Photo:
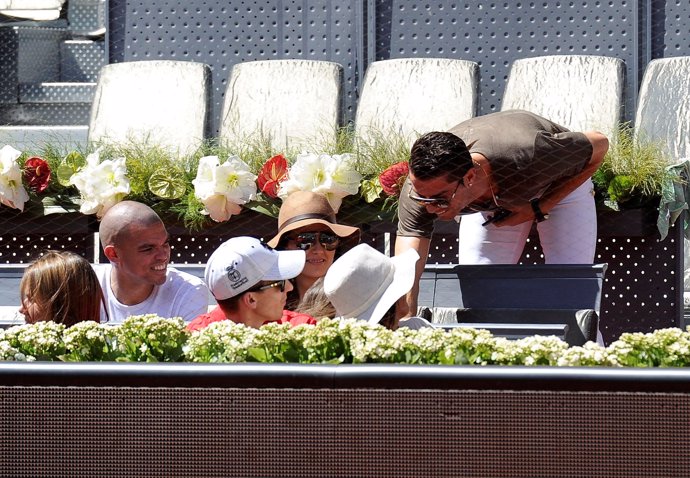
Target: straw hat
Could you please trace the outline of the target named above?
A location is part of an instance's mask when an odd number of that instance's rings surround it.
[[[324,291],[335,308],[338,315],[344,318],[356,318],[373,323],[379,323],[391,306],[401,297],[411,290],[415,276],[415,266],[419,256],[416,250],[410,249],[397,256],[390,258],[366,244],[359,244],[338,258],[329,269],[324,278]]]
[[[278,219],[279,230],[277,235],[267,242],[272,247],[276,247],[285,233],[313,224],[322,224],[326,226],[335,234],[341,238],[353,238],[359,241],[360,229],[355,227],[337,224],[335,212],[324,195],[307,191],[296,191],[288,196],[283,202],[280,209]]]

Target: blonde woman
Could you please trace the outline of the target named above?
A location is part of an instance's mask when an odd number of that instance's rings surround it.
[[[24,315],[27,323],[34,323],[44,321],[52,321],[70,326],[78,322],[89,320],[99,322],[101,307],[104,301],[102,291],[95,273],[88,261],[75,253],[64,251],[49,251],[26,268],[20,284],[21,305],[19,312]]]

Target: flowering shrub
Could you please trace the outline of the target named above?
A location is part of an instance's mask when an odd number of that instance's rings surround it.
[[[6,340],[0,340],[0,361],[32,361],[36,359],[33,357],[28,357],[10,344],[10,342]]]
[[[84,321],[76,324],[66,329],[63,335],[63,339],[65,346],[65,354],[60,357],[61,360],[70,362],[87,361],[109,361],[116,360],[119,354],[116,348],[116,328],[90,321]]]
[[[401,187],[408,174],[409,145],[406,138],[388,134],[373,135],[370,139],[357,138],[350,129],[342,129],[333,145],[320,146],[318,151],[276,151],[267,143],[228,145],[203,144],[195,153],[173,158],[168,151],[148,144],[120,144],[100,145],[96,152],[62,151],[48,144],[42,151],[21,152],[8,145],[0,149],[0,204],[23,211],[27,202],[32,212],[41,214],[47,206],[57,205],[66,210],[101,216],[113,204],[125,198],[146,203],[169,221],[177,219],[190,230],[197,230],[217,222],[227,221],[247,208],[276,218],[283,197],[296,190],[307,190],[325,194],[342,222],[353,225],[367,224],[379,220],[394,220]],[[612,138],[612,146],[602,165],[593,177],[599,207],[616,209],[657,203],[662,185],[679,181],[678,173],[667,171],[668,162],[660,159],[659,145],[633,137],[625,124]]]
[[[90,322],[79,323],[69,328],[50,322],[18,326],[0,332],[0,361],[106,361],[236,363],[243,362],[328,364],[351,363],[391,363],[441,365],[588,366],[623,367],[690,367],[690,326],[685,330],[674,328],[662,329],[649,333],[625,333],[607,348],[591,342],[577,347],[570,347],[560,339],[552,336],[536,336],[515,340],[496,337],[486,330],[458,327],[447,332],[442,329],[428,328],[417,330],[402,328],[395,331],[354,319],[341,320],[323,319],[315,325],[301,325],[291,328],[286,324],[271,323],[257,330],[228,320],[214,323],[202,330],[189,333],[181,319],[166,319],[151,314],[130,317],[121,325],[112,326]]]
[[[0,337],[0,341],[6,341],[10,347],[15,349],[26,358],[27,361],[40,360],[48,361],[59,360],[59,357],[64,354],[65,350],[63,335],[65,329],[64,325],[53,322],[39,322],[34,324],[28,325],[13,326],[6,330]]]
[[[168,319],[159,317],[154,314],[148,314],[139,316],[131,316],[115,329],[115,348],[118,353],[116,360],[121,361],[148,362],[175,362],[182,359],[184,346],[188,337],[183,319],[179,318]]]
[[[343,207],[349,211],[350,223],[361,224],[375,219],[392,218],[395,213],[396,191],[392,183],[401,183],[407,175],[402,160],[406,160],[407,148],[381,154],[355,147],[352,139],[343,134],[343,139],[326,151],[314,152],[272,151],[264,145],[253,145],[234,148],[204,145],[194,154],[176,158],[160,148],[143,144],[103,145],[89,155],[77,151],[61,152],[49,145],[41,152],[21,152],[7,145],[0,152],[0,203],[22,211],[26,202],[37,206],[31,209],[40,214],[48,206],[57,205],[66,210],[101,216],[114,204],[126,198],[148,204],[169,221],[176,217],[187,229],[195,230],[216,222],[227,221],[247,208],[276,218],[283,197],[296,190],[307,190],[325,194],[335,211]],[[397,164],[395,170],[385,171],[391,164]],[[357,214],[361,208],[367,210],[365,215]]]
[[[230,321],[214,322],[201,331],[192,334],[185,346],[185,355],[188,361],[195,362],[226,363],[245,362],[249,356],[249,349],[253,341],[256,329],[240,326]]]

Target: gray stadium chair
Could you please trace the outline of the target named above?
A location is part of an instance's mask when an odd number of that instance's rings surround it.
[[[341,96],[343,67],[337,63],[322,61],[287,59],[246,62],[234,65],[227,86],[222,114],[219,138],[221,144],[236,145],[268,142],[276,150],[290,150],[321,152],[325,146],[334,146],[336,139],[336,134],[341,121]]]
[[[561,265],[549,264],[491,264],[487,265],[427,265],[420,282],[419,315],[442,327],[470,326],[490,330],[494,335],[516,338],[532,335],[557,335],[572,345],[581,345],[587,341],[596,341],[603,283],[607,264],[565,264]]]
[[[478,64],[470,61],[438,58],[407,58],[372,62],[368,67],[358,103],[355,125],[356,136],[366,142],[371,142],[381,136],[385,138],[392,133],[405,138],[410,145],[421,135],[430,131],[444,131],[461,122],[474,116],[477,110],[479,69]]]
[[[642,137],[646,140],[659,141],[663,143],[672,159],[690,158],[690,57],[682,57],[659,59],[651,61],[646,68],[639,91],[635,122],[635,130],[638,137]]]
[[[120,144],[129,142],[155,144],[181,154],[191,153],[206,139],[208,126],[210,68],[205,64],[193,62],[162,60],[118,63],[107,65],[101,69],[91,113],[88,139],[91,144],[95,142]]]
[[[615,132],[620,123],[623,106],[623,94],[625,67],[623,60],[611,57],[583,55],[560,55],[556,56],[545,56],[515,60],[511,67],[504,92],[501,110],[522,109],[533,112],[549,119],[573,131],[598,130],[607,135]]]
[[[671,160],[690,159],[690,56],[652,60],[648,65],[643,77],[639,93],[635,122],[635,135],[642,140],[662,143]],[[684,301],[686,309],[690,304],[690,243],[686,238],[685,243]]]

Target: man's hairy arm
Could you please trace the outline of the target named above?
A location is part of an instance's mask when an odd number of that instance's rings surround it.
[[[592,145],[593,149],[592,155],[589,161],[582,171],[575,175],[555,181],[544,196],[539,201],[540,209],[545,213],[547,213],[569,194],[575,190],[594,174],[601,164],[608,149],[609,142],[607,138],[601,133],[594,131],[589,131],[583,133]],[[530,205],[527,204],[519,208],[514,209],[512,214],[505,219],[494,223],[500,226],[504,226],[516,225],[534,219],[534,215]]]
[[[422,237],[397,236],[395,244],[395,254],[396,256],[409,249],[415,249],[418,253],[420,257],[416,264],[415,279],[412,289],[398,301],[396,314],[398,318],[403,318],[417,315],[417,306],[420,280],[426,264],[430,246],[430,239]]]

